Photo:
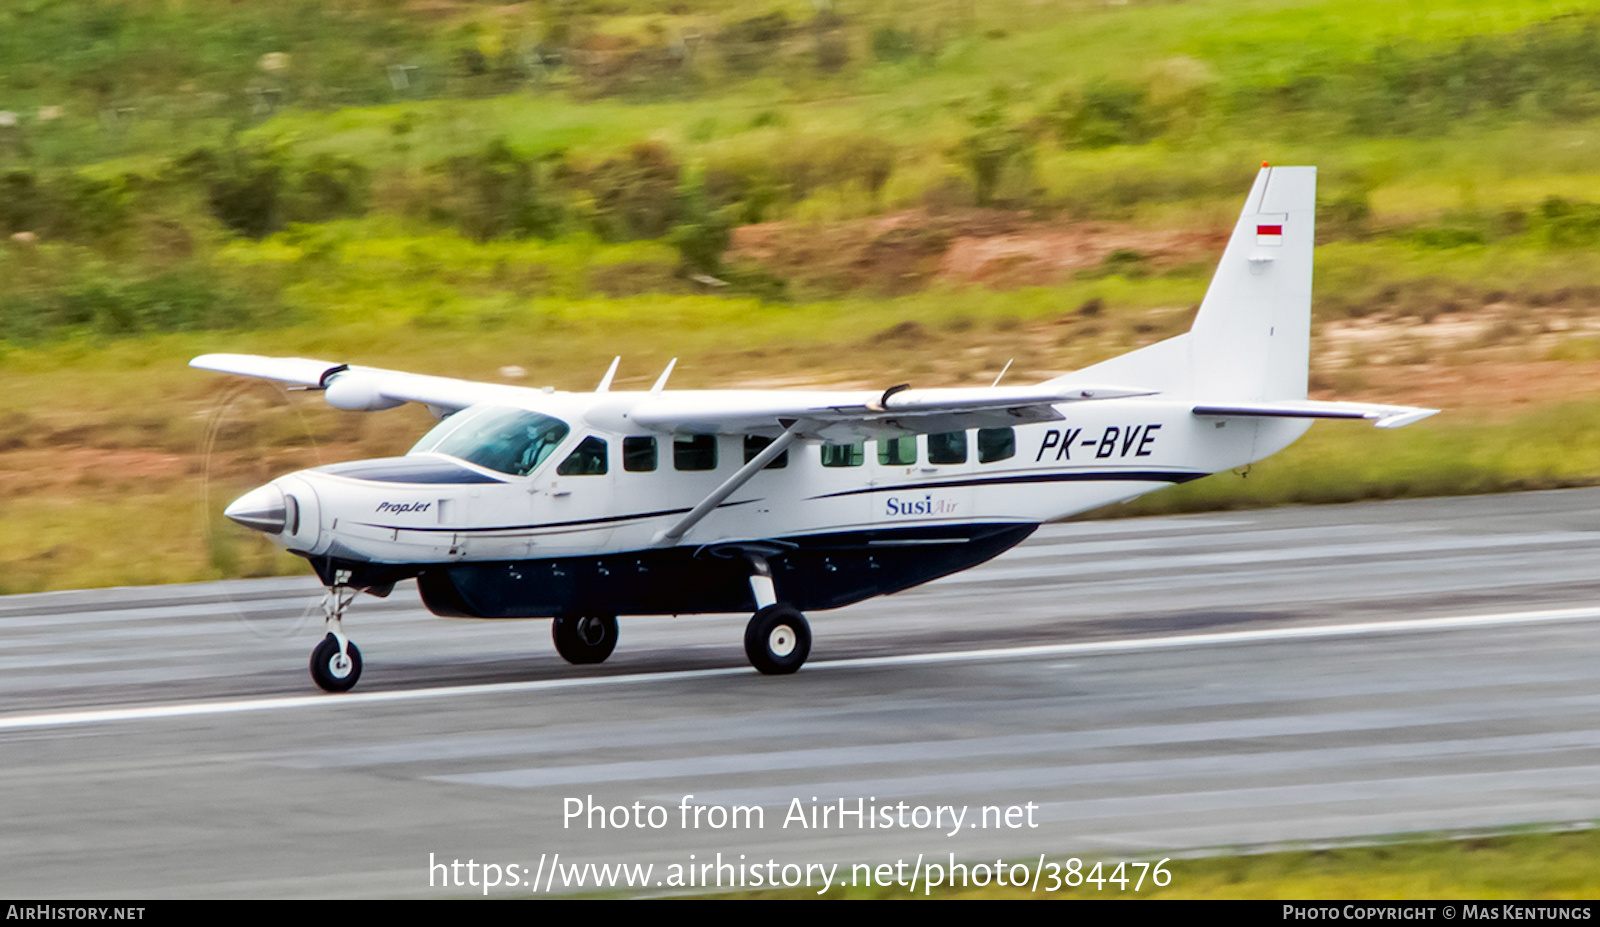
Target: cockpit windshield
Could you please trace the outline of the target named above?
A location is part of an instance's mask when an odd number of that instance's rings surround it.
[[[437,453],[452,456],[499,472],[521,476],[531,472],[547,459],[569,432],[568,424],[549,416],[520,409],[497,407],[479,407],[458,413],[439,423],[412,449],[411,453]]]

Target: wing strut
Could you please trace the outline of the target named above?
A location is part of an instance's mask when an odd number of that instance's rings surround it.
[[[657,534],[652,540],[653,547],[670,546],[677,543],[687,532],[768,464],[786,450],[803,429],[803,423],[797,420],[789,422],[785,431],[684,516],[679,522]]]

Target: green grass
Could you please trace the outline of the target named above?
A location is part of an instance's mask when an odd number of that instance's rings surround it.
[[[1384,431],[1357,424],[1320,423],[1287,450],[1245,469],[1223,473],[1139,498],[1117,509],[1119,514],[1161,514],[1293,504],[1334,503],[1382,499],[1560,488],[1600,484],[1600,401],[1587,400],[1537,407],[1514,416],[1475,414],[1471,409],[1456,409],[1400,430]]]
[[[832,75],[794,65],[746,78],[722,74],[713,51],[693,63],[708,76],[693,93],[656,99],[599,98],[568,92],[569,79],[484,98],[460,80],[436,80],[422,100],[387,89],[384,61],[419,60],[435,74],[454,75],[461,68],[450,56],[483,45],[536,41],[558,17],[551,9],[529,6],[495,22],[469,7],[443,20],[359,2],[243,9],[210,0],[171,5],[105,0],[91,5],[100,15],[65,15],[70,6],[36,0],[8,13],[0,60],[12,60],[35,164],[84,164],[105,159],[115,138],[130,158],[181,152],[253,124],[243,137],[284,140],[300,153],[335,152],[379,168],[423,165],[504,137],[523,151],[567,151],[580,159],[598,159],[643,138],[665,141],[695,161],[733,147],[770,147],[771,141],[870,132],[905,148],[906,173],[925,176],[967,128],[966,120],[998,86],[1019,121],[1046,111],[1061,93],[1099,79],[1169,83],[1175,58],[1195,63],[1184,72],[1218,112],[1152,148],[1163,169],[1184,168],[1198,152],[1237,151],[1245,165],[1314,149],[1320,164],[1350,140],[1317,118],[1282,132],[1279,113],[1227,115],[1228,102],[1253,88],[1278,86],[1312,69],[1330,73],[1368,61],[1377,46],[1392,45],[1425,54],[1473,36],[1494,40],[1593,6],[1576,0],[1385,3],[1372,0],[1240,0],[1116,6],[1085,2],[976,7],[950,0],[927,0],[842,10],[851,40],[849,66]],[[641,19],[655,22],[666,36],[710,30],[756,10],[701,0],[680,16],[590,16],[583,28],[607,34],[639,34]],[[886,25],[917,33],[928,52],[899,63],[874,61],[869,36]],[[104,132],[99,109],[110,103],[85,91],[104,86],[107,72],[115,77],[110,101],[149,103],[123,130]],[[297,104],[263,121],[249,114],[248,86],[283,83]],[[1531,139],[1514,156],[1518,171],[1564,151]],[[256,64],[268,52],[289,52],[290,71],[271,80]],[[198,116],[175,101],[220,93],[219,115]],[[30,125],[28,106],[68,103],[60,121]],[[1481,164],[1477,145],[1452,144],[1450,163]],[[773,3],[760,10],[784,9],[797,24],[810,18],[809,3]],[[344,29],[318,28],[317,18],[340,14],[343,7]]]
[[[789,306],[698,296],[565,303],[501,317],[458,312],[421,326],[366,318],[359,307],[316,323],[257,333],[193,333],[134,339],[78,340],[6,352],[0,359],[0,382],[14,410],[0,420],[0,448],[11,448],[12,474],[0,478],[0,554],[7,591],[181,581],[304,570],[295,560],[206,538],[203,446],[213,410],[237,397],[238,382],[185,366],[194,354],[221,351],[298,355],[494,381],[503,365],[527,368],[526,384],[589,390],[617,351],[626,355],[617,386],[644,389],[671,356],[683,357],[673,383],[684,388],[773,384],[987,382],[1011,356],[1019,359],[1013,383],[1080,365],[1159,335],[1121,327],[1145,314],[1112,311],[1089,322],[1052,323],[1061,313],[1062,291],[1042,289],[1001,294],[980,290],[949,291],[932,300],[916,297]],[[1124,515],[1578,486],[1600,484],[1600,400],[1590,399],[1489,414],[1458,408],[1404,429],[1384,432],[1359,423],[1319,423],[1297,444],[1241,474],[1228,472],[1145,496],[1107,514]],[[431,422],[414,407],[368,415],[333,412],[311,394],[282,396],[263,386],[229,414],[209,510],[264,480],[315,462],[402,453]],[[1104,329],[1098,337],[1074,337],[1088,324]],[[147,526],[136,533],[117,529],[131,523]]]
[[[1175,899],[1301,901],[1325,900],[1404,901],[1437,900],[1550,900],[1587,901],[1600,893],[1600,870],[1592,864],[1600,854],[1600,831],[1588,829],[1567,832],[1514,834],[1456,839],[1409,839],[1363,846],[1170,860],[1164,868],[1173,875],[1167,887],[1153,886],[1148,879],[1138,892],[1113,884],[1070,887],[1054,893],[996,886],[920,890],[913,897],[906,888],[848,888],[828,893],[830,898],[865,899],[931,898],[938,899]],[[742,893],[717,897],[817,899],[815,888],[787,891]],[[1107,854],[1110,865],[1101,870],[1109,875],[1117,858]]]
[[[842,12],[853,46],[848,66],[830,75],[790,66],[748,76],[722,74],[710,49],[692,65],[710,75],[695,91],[661,98],[593,97],[569,80],[486,94],[461,81],[438,83],[425,98],[385,101],[382,87],[345,98],[319,89],[415,54],[446,74],[463,49],[503,48],[549,33],[563,14],[548,4],[507,11],[465,4],[443,19],[361,0],[244,10],[213,0],[178,3],[100,0],[73,16],[70,4],[31,0],[1,13],[0,59],[41,65],[0,79],[27,82],[26,100],[99,92],[48,124],[26,110],[13,139],[0,132],[0,171],[27,168],[48,191],[45,204],[10,217],[0,202],[0,226],[79,242],[65,270],[31,271],[9,256],[0,272],[17,278],[38,300],[61,302],[104,276],[133,293],[159,272],[242,260],[273,265],[302,304],[350,293],[318,291],[323,262],[304,257],[344,251],[379,273],[451,279],[451,234],[417,222],[455,182],[436,167],[503,138],[522,156],[556,156],[539,194],[566,213],[552,245],[508,247],[466,259],[557,270],[552,277],[479,273],[473,290],[580,297],[593,287],[595,209],[592,170],[639,142],[664,144],[688,183],[706,171],[735,171],[783,188],[741,213],[822,222],[924,206],[937,210],[971,203],[974,180],[960,153],[986,110],[1028,141],[1002,174],[997,196],[1005,207],[1120,218],[1160,227],[1226,225],[1258,162],[1318,164],[1325,197],[1355,197],[1372,206],[1371,233],[1381,236],[1458,212],[1484,216],[1533,208],[1549,196],[1600,201],[1600,173],[1589,150],[1596,121],[1588,72],[1568,74],[1518,42],[1591,7],[1577,2],[1311,0],[1109,5],[1085,2],[977,7],[943,0],[917,0]],[[240,258],[207,208],[201,180],[176,181],[178,160],[200,146],[278,153],[286,211],[313,158],[327,154],[372,173],[362,220],[303,225],[276,258],[264,247]],[[1374,48],[1391,45],[1404,57],[1397,85],[1426,78],[1468,38],[1551,84],[1571,112],[1530,91],[1527,105],[1458,116],[1427,100],[1415,105],[1431,114],[1421,130],[1356,131],[1337,92],[1308,98],[1296,109],[1269,96],[1308,75],[1373,83]],[[1100,148],[1067,148],[1055,136],[1063,99],[1105,80],[1126,82],[1169,119],[1150,139]],[[705,0],[666,17],[625,3],[584,20],[583,31],[636,37],[718,29],[755,10]],[[240,103],[240,87],[268,80],[256,59],[280,50],[291,55],[292,104],[269,118],[222,119],[173,107],[175,98],[211,92]],[[1436,273],[1505,274],[1491,255],[1477,268],[1439,268],[1440,255],[1393,249],[1366,262],[1391,280]],[[890,174],[874,196],[835,154],[868,140],[888,147]],[[869,39],[885,26],[915,32],[930,52],[897,63],[873,60]],[[94,109],[143,98],[165,101],[116,131]],[[453,294],[425,287],[402,296],[416,314],[433,318]],[[58,181],[50,166],[75,166],[116,193]],[[664,277],[677,252],[660,242],[637,260]],[[806,22],[810,5],[783,2],[765,7]],[[1560,256],[1512,268],[1526,276],[1542,275]],[[779,51],[803,57],[805,43],[794,40]],[[205,183],[245,181],[222,170]],[[344,32],[317,25],[343,16]],[[107,153],[114,135],[126,151]]]
[[[1166,231],[1228,229],[1259,161],[1319,164],[1323,198],[1371,208],[1318,251],[1317,312],[1323,320],[1383,311],[1428,316],[1448,302],[1471,310],[1498,292],[1525,306],[1553,290],[1592,291],[1600,250],[1581,235],[1559,246],[1534,221],[1547,198],[1600,203],[1591,79],[1580,63],[1546,64],[1535,42],[1592,21],[1592,4],[1568,0],[1195,0],[1185,3],[988,4],[927,0],[840,7],[849,60],[823,71],[807,25],[772,49],[770,68],[734,74],[716,46],[718,33],[746,17],[782,10],[793,24],[812,23],[812,3],[691,0],[669,15],[643,0],[624,0],[562,25],[562,4],[460,4],[440,16],[377,0],[243,6],[222,0],[24,0],[0,10],[0,82],[21,125],[0,133],[0,180],[37,196],[0,198],[0,230],[38,232],[38,242],[0,240],[0,380],[10,411],[0,418],[0,449],[144,452],[193,459],[226,381],[186,369],[189,356],[220,350],[303,355],[480,379],[509,364],[527,368],[530,384],[589,389],[614,353],[625,355],[619,386],[646,386],[669,358],[682,356],[676,386],[837,383],[985,384],[1013,358],[1012,383],[1071,369],[1181,330],[1211,273],[1208,263],[1141,277],[1095,275],[1006,292],[936,283],[906,296],[889,277],[836,284],[798,268],[787,288],[750,268],[728,295],[705,295],[683,277],[670,239],[626,242],[601,219],[606,162],[621,189],[641,182],[616,165],[636,143],[659,143],[683,172],[661,201],[682,209],[701,178],[719,171],[778,186],[734,203],[742,217],[782,218],[825,237],[836,222],[899,213],[970,217],[975,182],[963,155],[991,116],[997,144],[1025,139],[994,192],[1006,222],[1071,215]],[[1243,479],[1225,474],[1148,497],[1120,511],[1147,512],[1587,484],[1600,479],[1598,407],[1586,400],[1503,419],[1458,410],[1393,434],[1326,424]],[[0,473],[0,554],[8,590],[183,579],[284,569],[284,561],[193,539],[142,551],[109,527],[138,513],[171,531],[192,518],[194,473],[156,467],[160,478],[81,477],[38,483],[27,473]],[[687,83],[660,92],[604,91],[572,67],[506,82],[501,53],[568,28],[649,46],[691,30],[709,37]],[[467,239],[460,211],[497,202],[523,158],[549,154],[528,176],[561,217],[534,238]],[[1430,82],[1467,51],[1510,61],[1545,83],[1518,105],[1453,114],[1449,83]],[[425,426],[409,410],[365,418],[308,413],[317,440],[350,456],[401,451]],[[1057,133],[1073,104],[1108,81],[1144,97],[1118,145],[1072,148]],[[1386,88],[1375,47],[1391,45],[1388,68],[1429,91],[1391,104],[1406,120],[1363,129],[1337,90]],[[285,178],[277,220],[252,225],[229,212],[273,170]],[[317,155],[337,156],[322,181],[349,180],[354,199],[310,209]],[[387,63],[418,61],[431,75],[404,94],[388,86]],[[887,146],[892,169],[875,194],[854,162]],[[279,82],[283,105],[270,115],[249,112],[251,87]],[[897,30],[907,54],[879,61],[871,44],[882,29]],[[179,162],[200,145],[223,149],[208,172]],[[1571,338],[1548,356],[1582,361],[1594,345]],[[462,71],[474,51],[494,60],[487,78]],[[440,165],[466,153],[480,157],[477,174]],[[495,138],[515,148],[511,161],[483,158]],[[266,52],[288,53],[288,71],[262,70]],[[88,504],[107,515],[64,520],[59,513]],[[61,119],[41,121],[36,106],[63,105]],[[1073,311],[1096,298],[1106,309],[1091,319]],[[296,215],[318,218],[256,240]]]

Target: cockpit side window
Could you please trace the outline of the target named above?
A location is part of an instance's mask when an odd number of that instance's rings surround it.
[[[608,471],[608,446],[606,441],[593,436],[587,436],[578,446],[559,466],[557,470],[558,475],[566,476],[583,475],[605,475]]]
[[[571,431],[566,423],[547,415],[520,409],[486,407],[457,414],[440,423],[412,449],[412,453],[432,452],[448,455],[500,472],[519,476],[526,475],[543,463]]]

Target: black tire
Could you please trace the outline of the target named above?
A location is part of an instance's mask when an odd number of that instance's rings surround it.
[[[745,649],[750,663],[763,674],[774,675],[790,674],[798,670],[808,657],[811,644],[811,635],[808,622],[798,610],[784,604],[775,604],[761,609],[750,619],[745,636]]]
[[[353,642],[347,642],[346,653],[349,659],[349,667],[338,666],[339,644],[333,634],[329,633],[317,646],[311,655],[310,668],[312,678],[319,687],[328,692],[346,692],[354,687],[361,675],[363,663],[359,650]]]
[[[597,664],[606,660],[612,653],[617,643],[619,632],[616,616],[586,616],[559,616],[552,620],[552,636],[557,651],[568,662],[576,665]]]

